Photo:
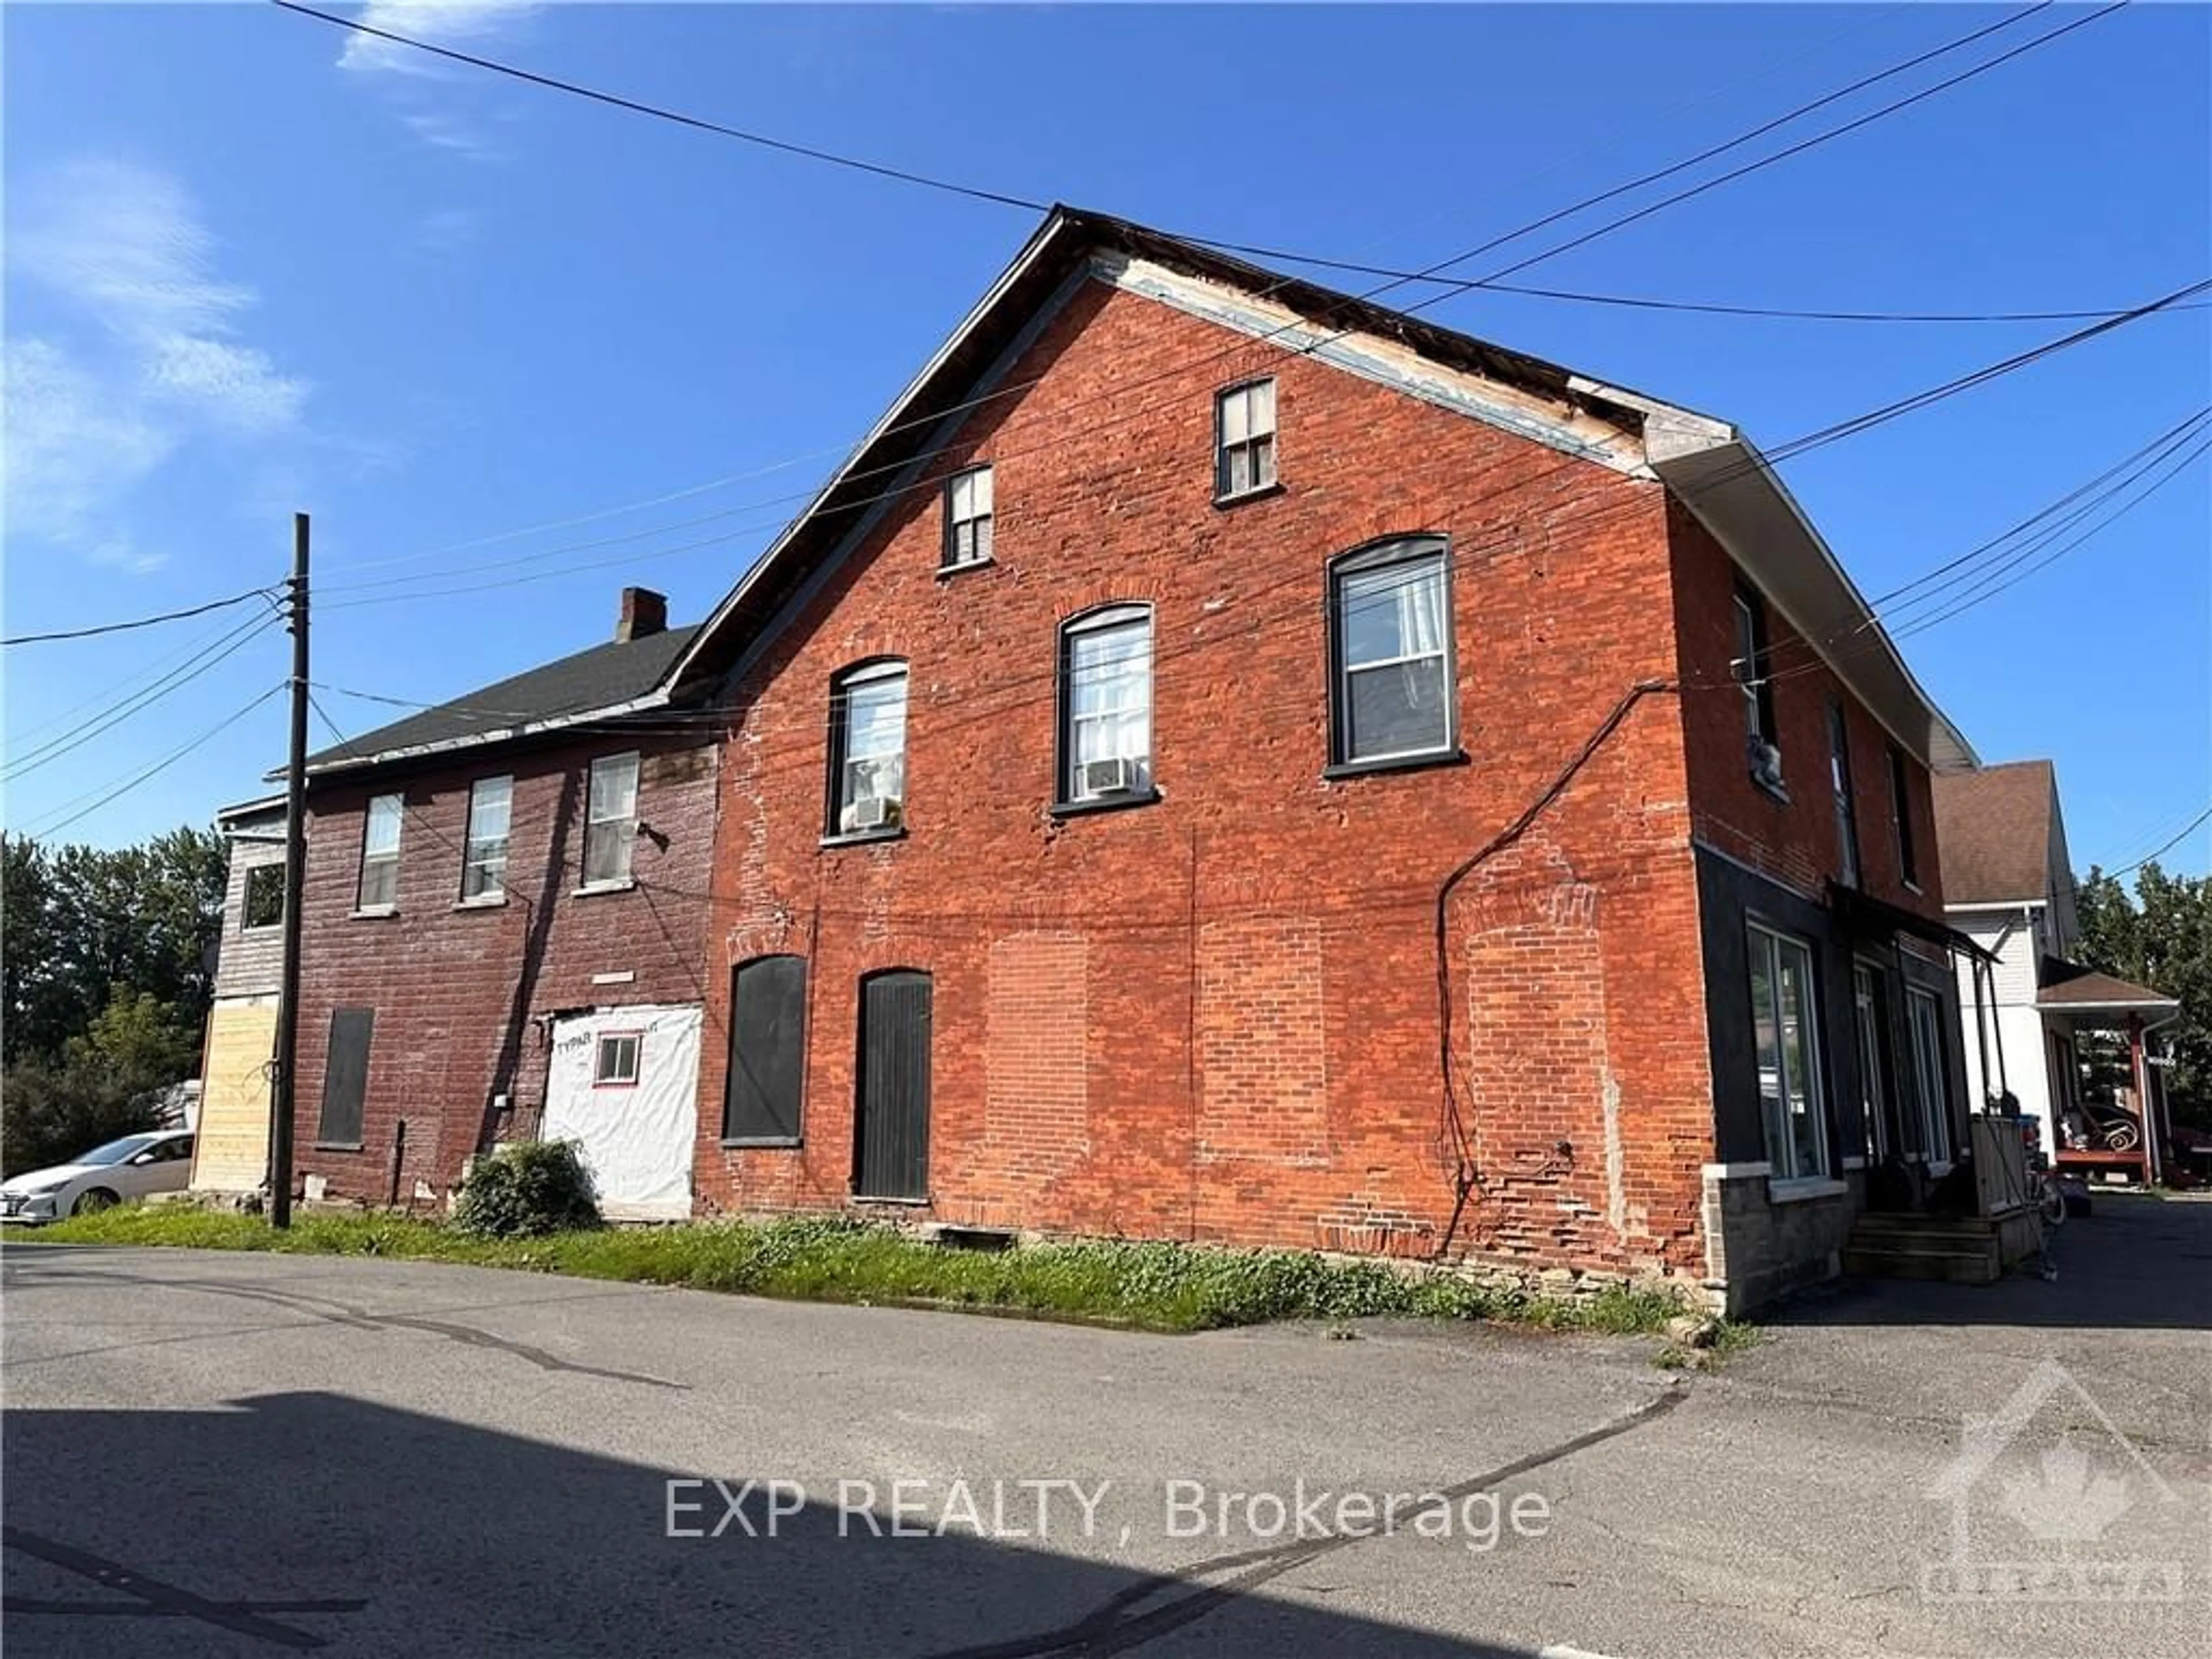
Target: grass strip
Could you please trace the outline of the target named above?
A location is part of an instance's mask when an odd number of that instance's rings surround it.
[[[52,1224],[15,1243],[153,1246],[434,1261],[805,1301],[951,1307],[1177,1333],[1277,1322],[1391,1316],[1509,1322],[1558,1330],[1625,1334],[1660,1333],[1684,1308],[1664,1291],[1611,1287],[1585,1297],[1555,1299],[1492,1289],[1461,1278],[1413,1273],[1383,1261],[1334,1259],[1310,1253],[1108,1240],[1037,1243],[993,1252],[944,1248],[882,1225],[842,1216],[597,1230],[511,1239],[478,1237],[437,1221],[376,1214],[299,1213],[284,1233],[258,1218],[173,1203],[122,1206]]]

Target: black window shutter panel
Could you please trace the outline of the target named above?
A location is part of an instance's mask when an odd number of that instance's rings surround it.
[[[795,1140],[800,1136],[804,1071],[806,963],[799,956],[776,956],[742,963],[734,972],[723,1137],[726,1139]]]
[[[374,1017],[374,1009],[341,1008],[331,1015],[322,1109],[317,1139],[326,1144],[355,1145],[362,1141],[366,1081]]]

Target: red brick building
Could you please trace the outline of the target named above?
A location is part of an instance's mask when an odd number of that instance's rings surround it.
[[[702,993],[699,957],[714,827],[715,732],[666,707],[656,688],[695,630],[668,630],[659,595],[629,589],[614,640],[340,744],[311,757],[302,963],[297,1165],[311,1195],[441,1208],[471,1156],[501,1140],[541,1134],[579,1139],[612,1212],[650,1218],[689,1215]]]
[[[702,974],[709,1032],[699,1073],[697,1197],[712,1210],[866,1207],[955,1226],[1230,1241],[1687,1277],[1743,1305],[1835,1267],[1863,1206],[1929,1204],[1965,1136],[1956,1019],[1928,798],[1929,768],[1972,765],[1817,534],[1746,440],[1723,423],[1114,220],[1056,212],[822,494],[672,662],[664,690],[726,706]]]

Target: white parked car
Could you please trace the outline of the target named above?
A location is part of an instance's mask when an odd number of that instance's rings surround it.
[[[158,1131],[125,1137],[93,1150],[69,1164],[9,1177],[0,1188],[0,1220],[36,1223],[104,1208],[124,1200],[185,1188],[190,1180],[194,1136],[188,1131]]]

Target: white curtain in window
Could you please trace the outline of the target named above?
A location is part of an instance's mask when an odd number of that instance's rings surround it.
[[[1410,659],[1430,659],[1442,655],[1444,647],[1444,585],[1440,565],[1434,568],[1422,567],[1418,574],[1409,570],[1397,573],[1401,578],[1396,600],[1401,654]],[[1423,707],[1425,694],[1432,696],[1442,688],[1436,677],[1417,661],[1409,661],[1402,671],[1408,705],[1416,708]]]

